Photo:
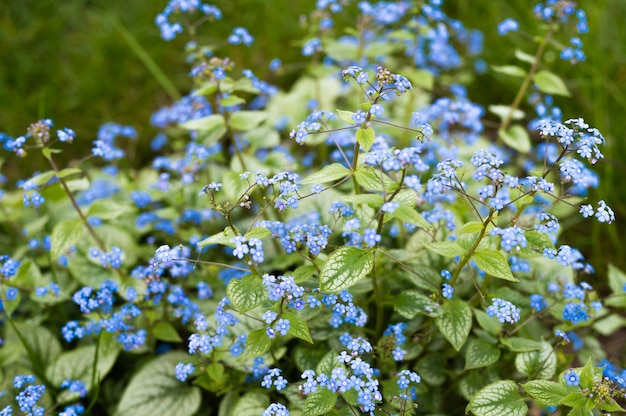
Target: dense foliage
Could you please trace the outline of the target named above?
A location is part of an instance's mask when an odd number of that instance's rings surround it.
[[[559,243],[560,221],[577,216],[609,225],[616,217],[605,201],[587,197],[600,180],[591,167],[602,159],[603,134],[575,115],[563,115],[553,97],[571,97],[565,81],[549,69],[543,58],[550,49],[572,65],[586,65],[582,39],[589,29],[585,12],[569,0],[549,0],[531,9],[540,23],[534,51],[515,50],[516,66],[482,61],[483,42],[509,42],[512,47],[523,28],[510,17],[498,25],[499,38],[488,38],[441,11],[442,0],[381,2],[322,0],[302,21],[310,34],[299,42],[307,63],[295,84],[285,92],[225,56],[214,56],[215,45],[227,42],[234,49],[249,48],[262,37],[239,26],[205,44],[198,34],[223,17],[220,8],[194,0],[171,0],[155,20],[164,41],[188,35],[185,51],[190,68],[190,93],[153,114],[150,123],[161,130],[144,152],[154,153],[150,166],[133,171],[124,160],[137,135],[134,127],[110,123],[100,126],[89,156],[73,154],[74,131],[45,118],[30,125],[22,137],[0,134],[4,167],[20,159],[32,166],[31,175],[13,183],[1,175],[0,301],[2,325],[0,414],[222,415],[425,414],[525,415],[530,411],[582,415],[620,411],[626,383],[621,361],[612,362],[596,338],[624,326],[626,274],[612,267],[608,272],[611,295],[602,297],[594,288],[594,263],[574,247]],[[520,86],[510,105],[494,103],[486,109],[472,101],[465,87],[488,68]],[[285,71],[279,57],[267,63],[272,74]]]

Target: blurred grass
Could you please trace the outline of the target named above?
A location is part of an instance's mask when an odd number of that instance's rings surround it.
[[[184,61],[183,37],[167,43],[161,39],[153,20],[166,4],[166,0],[70,0],[58,2],[35,0],[3,0],[0,14],[0,130],[14,136],[23,134],[30,123],[42,117],[52,118],[59,127],[72,127],[85,145],[91,143],[100,124],[110,121],[136,126],[141,138],[140,147],[146,145],[156,132],[148,124],[150,114],[161,106],[171,103],[172,88],[183,94],[189,89],[188,68]],[[572,66],[555,58],[553,70],[566,79],[573,93],[573,99],[555,99],[566,118],[581,117],[602,131],[607,140],[606,159],[595,168],[601,175],[601,185],[591,196],[591,200],[605,199],[618,216],[617,223],[609,227],[591,220],[566,225],[563,241],[581,249],[603,276],[605,264],[610,262],[626,270],[626,246],[620,239],[626,231],[626,183],[621,181],[626,177],[626,127],[623,122],[626,106],[626,35],[621,21],[626,14],[626,0],[597,0],[582,4],[588,15],[590,32],[583,37],[588,61]],[[205,39],[224,39],[234,26],[246,26],[257,39],[253,48],[214,43],[215,48],[228,48],[228,55],[242,68],[254,68],[259,77],[264,78],[270,60],[279,55],[287,65],[301,58],[296,42],[304,35],[299,23],[300,13],[310,11],[316,1],[266,0],[214,1],[222,10],[226,19],[212,23],[200,35]],[[512,35],[502,38],[497,35],[496,25],[507,16],[520,20],[522,28],[532,33],[537,24],[529,12],[537,1],[526,0],[514,2],[486,0],[481,1],[445,0],[445,9],[468,27],[482,29],[487,40],[483,58],[489,63],[502,64],[513,62],[513,51],[516,46],[533,53],[534,42]],[[470,97],[481,104],[510,103],[515,93],[513,85],[496,83],[490,74],[478,78],[470,87]],[[115,20],[124,26],[130,39],[142,48],[153,63],[167,78],[168,88],[146,69],[146,64],[116,27]],[[294,72],[280,80],[285,88],[298,74]]]
[[[129,45],[128,41],[138,44],[181,94],[188,91],[191,84],[183,50],[185,41],[182,36],[170,42],[162,41],[153,19],[166,5],[167,1],[143,0],[72,0],[57,2],[34,0],[3,0],[0,10],[0,130],[14,137],[23,134],[30,123],[44,117],[54,119],[56,126],[73,127],[79,139],[91,141],[99,125],[108,121],[132,125],[139,129],[140,136],[149,136],[154,133],[147,125],[150,115],[161,106],[171,103],[171,90],[164,89],[161,82],[146,69],[145,63]],[[275,55],[299,57],[299,48],[291,44],[291,39],[299,39],[302,35],[298,22],[298,12],[309,9],[314,0],[298,2],[253,0],[215,2],[227,16],[235,16],[237,20],[221,20],[205,25],[201,35],[207,38],[225,39],[235,26],[247,27],[262,40],[249,49],[242,46],[229,48],[228,55],[243,67],[264,68]],[[117,21],[127,30],[127,38],[116,26]],[[213,42],[214,47],[227,46]]]

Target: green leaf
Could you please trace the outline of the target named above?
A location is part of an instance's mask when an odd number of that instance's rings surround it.
[[[57,177],[62,179],[75,174],[79,174],[83,171],[79,168],[65,168],[56,173]]]
[[[231,241],[235,236],[233,231],[230,227],[226,227],[224,231],[213,235],[202,240],[197,243],[198,248],[202,248],[211,245],[218,244],[228,246],[234,248],[235,244]]]
[[[252,94],[258,94],[260,93],[259,89],[254,87],[251,79],[245,78],[238,78],[233,85],[233,90],[247,93]]]
[[[51,364],[62,352],[62,348],[61,344],[54,333],[48,329],[42,326],[35,326],[34,324],[17,322],[13,320],[13,323],[28,346],[33,355],[30,359],[36,361],[32,365],[41,369],[45,368]],[[18,335],[12,325],[5,321],[6,329],[3,348],[0,348],[0,352],[11,345],[18,345],[20,354],[26,352]]]
[[[494,319],[488,315],[485,311],[473,307],[473,312],[480,327],[489,334],[492,335],[497,336],[500,332],[502,330],[503,324],[496,319]]]
[[[336,111],[339,116],[341,120],[348,124],[354,125],[355,121],[353,120],[353,116],[355,113],[353,112],[342,110],[337,109]]]
[[[608,283],[611,290],[612,296],[608,297],[605,301],[607,305],[624,308],[626,308],[626,294],[624,291],[626,284],[626,274],[618,268],[611,264],[609,264],[608,271]]]
[[[54,177],[56,173],[55,171],[47,171],[37,175],[30,179],[30,183],[31,182],[37,186],[41,186],[44,185]]]
[[[528,375],[529,377],[539,379],[548,379],[552,377],[556,370],[557,361],[556,356],[550,344],[542,340],[540,350],[518,353],[515,360],[515,368],[520,372]]]
[[[479,268],[488,274],[501,279],[516,282],[520,282],[513,275],[506,259],[502,253],[496,250],[490,249],[482,249],[474,252],[472,258],[476,263]]]
[[[264,227],[256,226],[258,227],[253,227],[250,231],[245,234],[245,236],[248,240],[252,238],[255,238],[262,239],[271,235],[271,231],[268,229]]]
[[[229,107],[244,103],[247,101],[242,98],[236,95],[232,95],[230,96],[225,98],[220,101],[220,105],[224,107]]]
[[[422,228],[428,228],[432,225],[426,221],[416,210],[409,206],[401,204],[390,216],[393,218],[396,218],[403,222],[415,225]]]
[[[54,385],[59,386],[65,379],[80,380],[84,382],[88,390],[92,389],[93,368],[96,355],[96,345],[80,346],[71,351],[62,353],[46,370],[46,374],[48,378]],[[96,364],[96,371],[95,380],[97,384],[107,375],[112,368],[118,356],[119,350],[112,342],[102,346],[98,352],[98,360]]]
[[[252,129],[256,127],[268,118],[269,113],[261,111],[239,111],[234,113],[233,113],[230,119],[230,127],[235,130],[242,131],[247,131]]]
[[[477,232],[483,231],[482,230],[484,226],[482,222],[478,221],[472,221],[467,223],[466,223],[459,229],[458,234],[479,233]]]
[[[563,398],[571,392],[568,387],[560,383],[546,380],[532,380],[522,385],[522,386],[529,395],[543,404],[549,406],[558,406]]]
[[[331,349],[324,356],[317,364],[315,368],[316,373],[321,374],[330,374],[334,368],[336,368],[341,365],[336,358],[338,354]]]
[[[234,201],[238,199],[242,195],[243,195],[248,187],[248,185],[245,180],[241,180],[239,174],[233,171],[229,170],[222,175],[221,181],[223,185],[223,191],[228,200]]]
[[[520,61],[528,63],[533,64],[535,60],[534,56],[526,53],[516,48],[515,53],[515,57]]]
[[[322,349],[316,348],[316,346],[310,347],[300,343],[290,351],[290,355],[293,359],[297,366],[299,371],[303,372],[307,369],[315,369],[316,366],[326,354],[326,351]]]
[[[431,352],[422,358],[415,366],[415,370],[429,386],[439,386],[445,383],[447,377],[446,374],[446,357],[441,354]]]
[[[314,265],[306,264],[301,266],[300,266],[291,272],[291,275],[294,279],[294,283],[300,284],[308,280],[318,270]]]
[[[588,401],[594,402],[579,391],[570,393],[562,399],[559,403],[560,404],[575,408],[582,408],[586,408]]]
[[[67,168],[61,170],[57,172],[53,171],[47,171],[37,175],[30,179],[30,182],[38,186],[42,186],[48,183],[52,178],[57,177],[62,179],[72,175],[77,174],[82,172],[82,170],[78,168]]]
[[[596,404],[597,408],[606,412],[622,412],[626,411],[626,409],[623,408],[612,398],[610,396],[606,402],[600,401],[594,404]]]
[[[365,151],[369,151],[371,147],[374,142],[375,136],[375,131],[370,127],[364,128],[366,129],[361,128],[357,129],[356,134],[356,140]]]
[[[439,305],[430,298],[417,291],[411,290],[402,291],[398,296],[393,298],[393,309],[406,319],[413,319],[418,313],[422,313],[432,317],[436,316],[439,308]]]
[[[465,356],[466,363],[465,364],[465,370],[486,367],[498,361],[500,357],[500,350],[497,346],[480,339],[474,339],[469,341],[466,349]]]
[[[323,292],[330,293],[336,293],[341,291],[350,287],[369,274],[373,267],[374,261],[374,256],[372,252],[353,247],[345,246],[337,249],[331,254],[323,268],[320,277],[320,287]]]
[[[268,299],[267,288],[264,286],[261,278],[255,275],[248,274],[239,279],[232,279],[228,284],[226,290],[227,295],[233,305],[240,313],[244,313],[254,308],[263,302]]]
[[[566,416],[595,416],[595,414],[591,411],[584,408],[574,408],[568,412]]]
[[[464,301],[458,300],[452,300],[444,303],[441,308],[441,312],[436,319],[437,325],[444,336],[452,345],[458,352],[465,342],[471,329],[472,321],[472,314],[471,309]]]
[[[339,199],[343,202],[353,204],[366,204],[376,209],[382,206],[384,202],[384,198],[382,195],[374,194],[359,194],[355,195],[353,194],[347,195],[339,195]]]
[[[251,130],[246,133],[246,139],[250,142],[250,147],[254,149],[259,148],[273,148],[279,145],[281,140],[280,136],[277,130],[276,130],[266,125],[255,129]],[[268,157],[268,162],[272,158]]]
[[[488,111],[496,115],[503,121],[508,117],[511,107],[506,105],[488,105]],[[518,109],[515,109],[511,117],[512,120],[519,120],[524,118],[525,114],[524,112]]]
[[[491,65],[491,69],[495,72],[501,74],[519,78],[524,78],[527,74],[526,70],[518,66],[511,65],[507,65],[501,66]]]
[[[591,362],[591,358],[589,358],[579,374],[580,379],[579,384],[581,388],[586,389],[592,390],[594,386],[595,382],[594,377],[594,368]]]
[[[290,324],[290,328],[288,331],[288,333],[298,338],[308,342],[312,344],[314,343],[311,337],[308,326],[305,320],[304,320],[294,313],[292,312],[284,312],[281,317],[289,320]]]
[[[571,95],[566,85],[562,79],[557,75],[549,71],[545,70],[541,70],[534,74],[533,80],[538,89],[542,92],[548,94],[570,97]]]
[[[360,168],[355,171],[355,176],[359,185],[370,191],[395,191],[399,186],[397,182],[396,182],[387,175],[378,171],[375,171],[371,168]]]
[[[432,72],[424,69],[405,68],[402,72],[412,83],[414,88],[420,88],[428,90],[432,90],[434,86],[435,82],[435,77]],[[405,32],[407,37],[414,36]]]
[[[206,371],[209,376],[212,380],[219,381],[223,380],[224,372],[225,370],[223,365],[215,362],[214,362],[207,366]]]
[[[511,337],[507,338],[501,338],[500,342],[508,349],[513,352],[525,352],[536,351],[541,350],[542,346],[541,342],[525,338],[519,337]]]
[[[117,218],[127,213],[135,212],[135,208],[131,205],[119,203],[109,199],[99,199],[92,203],[88,211],[87,216],[95,216],[100,218],[104,220],[113,219]]]
[[[186,122],[179,125],[182,128],[186,130],[211,131],[221,127],[225,127],[225,120],[222,114],[213,114],[208,116],[196,119],[190,120]]]
[[[14,299],[8,300],[4,298],[4,294],[0,295],[0,304],[2,307],[7,316],[10,317],[19,305],[19,304],[21,300],[21,294],[19,290],[18,290],[16,295]]]
[[[57,224],[53,229],[51,236],[51,255],[54,260],[58,259],[68,249],[79,241],[83,233],[83,225],[81,220],[66,220]]]
[[[626,318],[616,314],[612,314],[605,317],[603,316],[601,320],[596,320],[593,324],[593,329],[599,333],[603,335],[608,337],[614,334],[621,328],[626,326]]]
[[[481,371],[472,371],[460,379],[458,385],[458,391],[462,397],[466,399],[469,402],[478,392],[482,388],[488,384],[487,374]]]
[[[182,342],[182,339],[172,324],[166,321],[161,321],[156,324],[153,328],[153,333],[156,339],[169,342]]]
[[[250,331],[246,340],[246,348],[243,354],[242,353],[241,359],[254,358],[261,356],[267,352],[270,348],[271,344],[271,340],[266,333],[266,329],[264,328],[254,330]]]
[[[91,261],[90,260],[87,255],[79,255],[81,256],[70,257],[68,268],[78,282],[86,286],[99,287],[102,282],[106,280],[114,280],[118,277],[112,269],[105,269],[98,263]]]
[[[442,242],[425,243],[424,246],[429,250],[433,252],[442,256],[451,258],[464,255],[466,251],[456,243],[451,241],[440,241]]]
[[[52,153],[52,149],[48,147],[44,147],[41,152],[42,152],[42,154],[47,160],[51,160],[51,156],[53,152]]]
[[[536,230],[529,230],[524,233],[525,237],[527,240],[527,246],[521,250],[520,249],[519,256],[529,258],[543,256],[544,248],[550,248],[554,249],[554,245],[551,240],[549,236],[544,233],[540,232]]]
[[[531,144],[530,137],[527,130],[523,126],[519,125],[514,125],[506,130],[500,129],[498,132],[504,143],[520,153],[524,153],[525,154],[529,152],[531,148]]]
[[[217,91],[217,82],[208,81],[203,83],[202,83],[199,88],[195,90],[192,94],[192,96],[207,96]]]
[[[320,170],[308,176],[299,182],[302,184],[320,184],[334,181],[345,178],[346,176],[350,175],[350,170],[338,163],[333,163],[326,166]]]
[[[202,131],[198,131],[198,136],[197,141],[203,145],[208,147],[213,145],[219,141],[225,136],[228,131],[226,125],[220,125],[210,130]]]
[[[178,362],[189,360],[190,356],[183,352],[172,352],[158,356],[150,361],[134,374],[123,393],[114,416],[125,416],[129,415],[138,416],[168,415],[187,416],[192,416],[200,409],[201,397],[200,389],[181,382],[175,378],[175,374],[173,370]]]
[[[527,416],[528,408],[519,394],[517,385],[514,381],[497,381],[486,386],[479,391],[472,399],[466,408],[466,412],[471,411],[477,416],[500,416],[504,415],[511,416]]]
[[[261,415],[270,404],[269,395],[260,392],[250,391],[239,398],[232,410],[231,415],[244,416],[252,416]]]
[[[319,388],[316,392],[311,394],[306,398],[303,411],[301,416],[315,416],[327,414],[334,408],[337,398],[337,394],[332,392],[326,388]]]

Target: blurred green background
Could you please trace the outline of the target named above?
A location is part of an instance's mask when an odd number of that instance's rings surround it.
[[[183,49],[185,41],[183,35],[171,42],[162,41],[153,20],[166,4],[166,0],[69,0],[61,1],[23,0],[1,0],[0,17],[0,131],[15,136],[23,134],[30,123],[41,118],[52,118],[58,127],[72,127],[86,146],[92,141],[99,126],[108,120],[136,127],[140,137],[139,148],[146,147],[156,131],[149,126],[149,117],[157,108],[171,103],[173,94],[162,87],[129,44],[128,38],[138,43],[180,94],[186,93],[191,86]],[[595,0],[581,5],[587,11],[590,30],[583,38],[587,61],[574,66],[559,60],[555,51],[553,71],[565,78],[573,94],[573,99],[556,98],[556,102],[563,110],[564,118],[581,117],[602,131],[607,140],[606,159],[595,168],[601,174],[601,186],[591,195],[592,200],[603,199],[615,210],[617,222],[611,226],[575,219],[561,224],[567,228],[560,242],[580,248],[603,277],[608,262],[626,270],[626,247],[621,238],[626,232],[626,180],[626,150],[624,118],[626,111],[626,33],[623,29],[623,18],[626,14],[626,0]],[[300,17],[314,7],[315,0],[229,0],[212,2],[222,9],[225,18],[204,27],[202,35],[212,39],[224,39],[234,26],[245,26],[258,39],[252,48],[212,43],[219,53],[220,47],[243,68],[254,68],[258,76],[264,78],[268,62],[279,55],[286,63],[297,63],[301,58],[298,42],[306,33],[299,23]],[[534,54],[533,40],[518,34],[502,38],[497,35],[496,25],[507,16],[519,20],[523,30],[532,33],[537,24],[530,11],[537,1],[478,0],[446,0],[444,8],[450,16],[463,21],[466,26],[482,30],[485,36],[484,60],[499,65],[513,63],[513,50],[517,47]],[[511,103],[516,85],[488,74],[479,77],[469,88],[469,97],[480,104]],[[280,77],[271,81],[286,89],[298,75],[298,65]]]

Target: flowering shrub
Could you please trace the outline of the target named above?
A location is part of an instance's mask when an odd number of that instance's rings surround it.
[[[577,65],[585,59],[580,38],[588,29],[584,11],[569,0],[548,0],[531,11],[544,23],[534,55],[517,50],[518,65],[487,65],[480,57],[484,36],[443,13],[440,0],[381,2],[322,0],[305,20],[310,35],[300,43],[307,68],[289,91],[282,91],[226,57],[218,57],[196,37],[202,23],[223,18],[219,7],[197,1],[170,0],[155,20],[164,40],[190,35],[186,49],[192,85],[189,95],[154,113],[151,123],[163,131],[151,141],[152,164],[136,172],[125,168],[125,143],[138,137],[133,127],[107,123],[98,130],[89,161],[73,154],[64,167],[58,154],[70,152],[75,133],[46,119],[33,123],[21,137],[0,136],[5,158],[43,157],[33,161],[33,175],[11,184],[1,180],[0,286],[2,324],[0,414],[224,415],[429,414],[524,415],[533,410],[581,415],[620,411],[626,383],[622,363],[610,361],[595,337],[623,326],[625,274],[609,269],[610,295],[601,295],[592,287],[594,269],[577,249],[559,243],[560,220],[576,215],[609,224],[616,220],[607,202],[588,199],[588,190],[599,182],[590,166],[602,160],[603,135],[580,118],[564,119],[552,96],[569,97],[566,83],[543,64],[544,50],[559,45],[561,58]],[[521,80],[511,105],[491,105],[487,110],[472,102],[461,82],[487,69]],[[237,26],[223,38],[234,48],[247,48],[263,36]],[[496,30],[505,37],[487,40],[508,43],[521,26],[509,17]],[[285,70],[279,58],[268,63],[275,74]]]

